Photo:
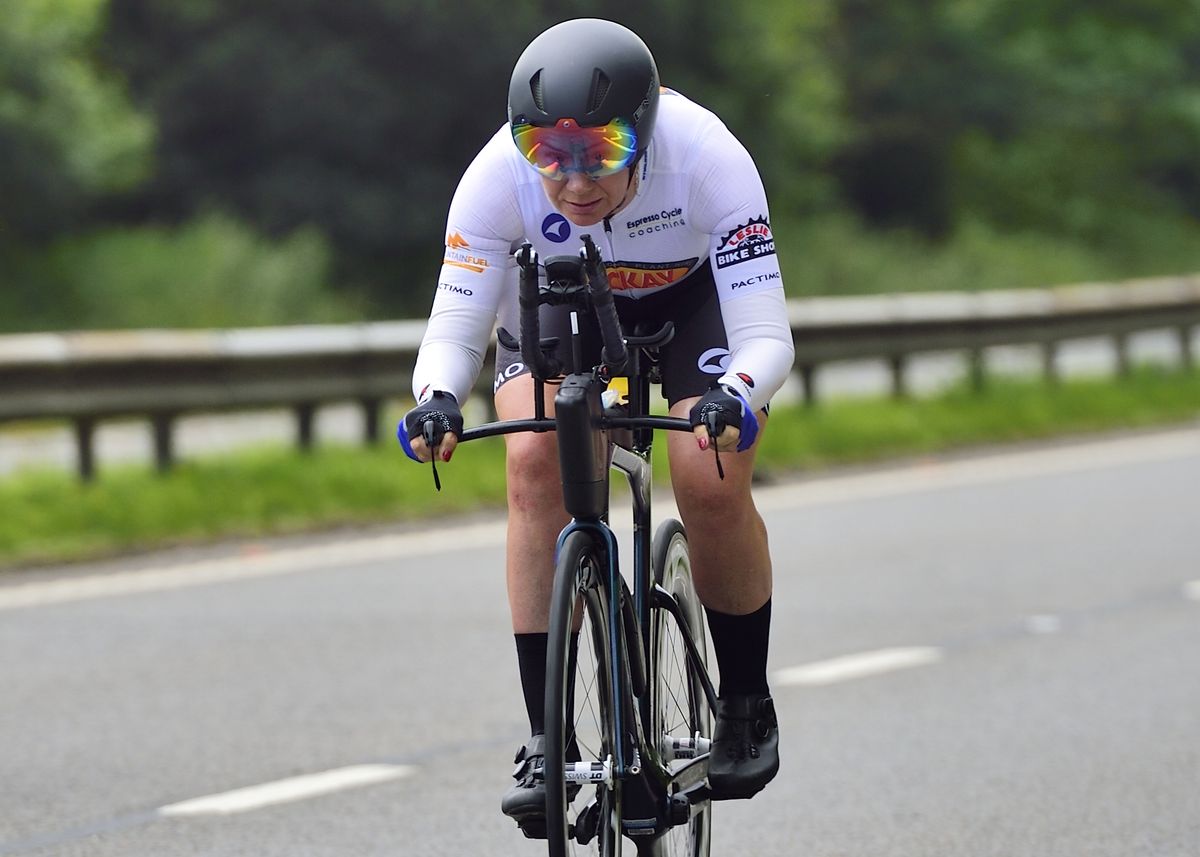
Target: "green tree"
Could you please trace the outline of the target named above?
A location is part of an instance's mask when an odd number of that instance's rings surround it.
[[[488,0],[462,0],[452,8],[426,0],[261,0],[253,5],[227,0],[167,4],[158,0],[113,0],[108,22],[110,56],[128,76],[138,99],[159,121],[158,171],[140,199],[141,214],[182,219],[209,208],[228,210],[279,237],[310,223],[329,235],[337,252],[340,287],[363,290],[372,296],[376,312],[419,312],[427,308],[438,263],[445,211],[462,170],[504,119],[508,80],[513,62],[530,39],[547,26],[567,18],[596,14],[594,4],[573,0],[495,4]],[[798,5],[770,0],[771,14],[729,18],[727,7],[710,2],[614,0],[602,12],[641,33],[656,54],[665,83],[716,109],[760,159],[778,209],[827,196],[820,169],[837,137],[836,85],[816,50],[830,0]]]
[[[997,49],[989,33],[984,0],[894,0],[884,4],[871,0],[837,0],[835,21],[830,33],[836,74],[844,85],[849,136],[833,163],[845,198],[871,223],[883,226],[910,226],[932,237],[946,236],[953,228],[956,216],[954,192],[956,143],[965,135],[976,132],[998,140],[1012,136],[1020,124],[1022,75]]]
[[[505,119],[506,73],[531,28],[535,13],[482,0],[462,0],[452,11],[440,3],[387,0],[265,0],[252,4],[221,0],[198,3],[163,3],[156,0],[113,0],[108,24],[110,56],[128,74],[138,101],[156,115],[160,130],[157,173],[141,198],[142,213],[183,219],[210,207],[230,211],[278,237],[310,224],[330,236],[337,251],[337,278],[342,288],[364,288],[374,299],[376,311],[424,310],[431,298],[445,213],[457,179],[474,154]]]
[[[986,211],[996,223],[1081,236],[1096,243],[1128,235],[1138,241],[1162,230],[1164,219],[1200,216],[1200,96],[1200,21],[1195,4],[1163,0],[1099,0],[1086,4],[1055,0],[996,0],[984,20],[1006,62],[1023,72],[1019,133],[1008,138],[977,135],[965,141],[959,154],[963,204]]]
[[[1032,230],[1070,237],[1096,247],[1111,247],[1114,240],[1133,246],[1156,240],[1178,240],[1187,218],[1200,214],[1200,167],[1194,155],[1200,142],[1200,20],[1194,3],[1173,0],[910,0],[835,0],[837,13],[831,32],[836,73],[844,88],[849,137],[833,161],[845,199],[872,225],[912,227],[932,238],[948,237],[964,218],[980,218],[1006,231]]]
[[[122,80],[98,63],[93,50],[107,0],[22,0],[6,4],[0,19],[0,241],[11,246],[18,241],[43,240],[79,224],[86,211],[102,197],[134,187],[147,173],[154,126],[146,116],[135,111],[126,98]]]
[[[829,32],[835,20],[835,0],[771,0],[754,5],[752,14],[729,15],[727,4],[700,3],[717,22],[708,36],[713,57],[698,64],[707,73],[700,86],[700,99],[715,109],[752,153],[765,182],[775,215],[803,216],[836,203],[837,191],[829,169],[835,154],[847,143],[850,128],[845,118],[845,86],[835,73],[829,47]],[[680,61],[689,65],[688,46],[682,46]],[[690,26],[679,30],[690,35]]]

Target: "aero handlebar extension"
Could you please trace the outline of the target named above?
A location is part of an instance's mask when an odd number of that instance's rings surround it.
[[[582,241],[584,246],[582,253],[589,294],[600,328],[603,346],[602,353],[609,375],[620,376],[626,367],[628,356],[609,282],[598,250],[589,235],[584,235]]]
[[[563,374],[563,365],[552,355],[556,342],[541,342],[538,307],[542,303],[561,303],[579,299],[584,288],[598,324],[603,347],[602,358],[609,375],[620,375],[628,361],[628,354],[610,287],[599,251],[590,235],[584,235],[579,257],[553,257],[546,260],[547,289],[543,292],[539,287],[539,259],[529,244],[522,245],[516,257],[521,271],[519,293],[520,319],[520,354],[536,379],[544,381]]]

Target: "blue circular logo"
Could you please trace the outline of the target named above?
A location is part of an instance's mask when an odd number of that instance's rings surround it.
[[[541,230],[545,238],[555,243],[564,243],[570,238],[571,226],[565,217],[557,213],[551,213],[542,221]]]

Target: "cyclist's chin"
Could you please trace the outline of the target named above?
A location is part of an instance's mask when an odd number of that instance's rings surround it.
[[[573,203],[560,203],[557,207],[560,213],[564,215],[572,224],[582,227],[594,226],[603,220],[604,212],[603,199],[589,205],[580,205]]]

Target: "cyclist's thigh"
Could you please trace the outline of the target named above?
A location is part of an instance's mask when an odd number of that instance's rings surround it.
[[[664,319],[671,319],[676,325],[675,337],[661,352],[662,387],[673,417],[687,418],[694,403],[728,368],[730,356],[720,305],[710,268],[705,267],[679,285],[663,293],[682,292],[663,312]],[[691,508],[718,499],[723,503],[750,503],[750,486],[757,444],[746,452],[722,454],[721,460],[725,478],[720,478],[712,450],[700,451],[694,436],[679,432],[669,432],[667,441],[672,479],[679,502]],[[760,438],[766,419],[766,410],[759,412]]]
[[[495,392],[494,400],[497,417],[502,421],[533,418],[535,414],[534,401],[534,384],[533,379],[527,369],[507,379]],[[552,414],[554,392],[558,385],[546,385],[545,395],[547,414]],[[503,435],[506,442],[524,433]]]
[[[653,297],[652,323],[657,326],[668,320],[675,324],[675,337],[660,352],[663,395],[672,407],[682,399],[701,396],[727,368],[730,356],[720,305],[710,268],[706,266],[678,285]]]

